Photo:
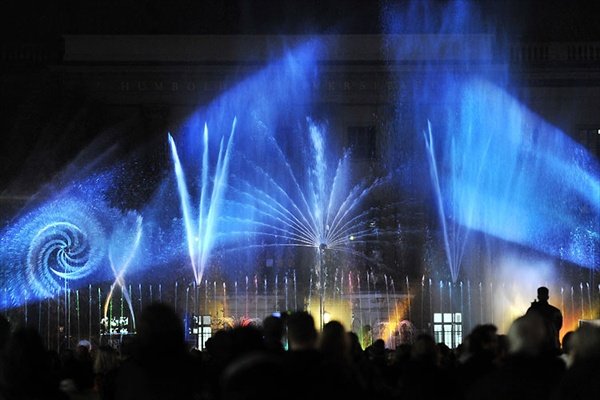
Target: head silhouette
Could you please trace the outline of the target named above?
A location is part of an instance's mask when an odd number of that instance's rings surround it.
[[[514,354],[539,355],[543,349],[545,339],[547,335],[546,328],[542,319],[538,314],[529,314],[518,318],[514,321],[508,331],[509,351]]]
[[[313,317],[308,312],[302,311],[299,311],[292,313],[288,319],[288,337],[291,350],[299,350],[312,349],[316,347],[317,333]]]
[[[330,321],[324,326],[320,342],[320,349],[323,354],[330,358],[344,360],[349,357],[350,353],[349,348],[349,340],[344,327],[339,321]]]
[[[544,286],[537,288],[537,297],[539,301],[547,301],[549,298],[549,291],[547,287],[542,287]]]
[[[186,348],[184,338],[184,328],[178,315],[172,307],[163,303],[153,303],[145,307],[139,319],[138,324],[137,342],[136,345],[137,357],[145,362],[149,362],[153,360],[157,361],[164,358],[176,358],[186,353]]]

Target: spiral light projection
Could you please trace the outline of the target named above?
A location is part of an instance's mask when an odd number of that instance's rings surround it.
[[[142,238],[143,228],[143,218],[138,215],[133,222],[128,221],[134,217],[130,214],[123,219],[124,229],[115,229],[111,237],[111,241],[108,247],[108,257],[111,269],[114,275],[115,280],[111,287],[108,295],[107,295],[103,309],[104,318],[107,318],[110,304],[113,297],[115,288],[119,287],[128,306],[130,313],[134,331],[136,326],[135,317],[131,296],[127,288],[125,278],[126,273],[137,253]],[[135,229],[131,229],[131,225],[135,225]]]
[[[74,280],[82,278],[90,274],[89,262],[91,249],[86,237],[79,227],[69,222],[60,221],[43,227],[32,240],[28,255],[28,264],[30,276],[35,277],[48,283],[47,287],[51,287],[57,277],[66,280]]]
[[[1,240],[2,246],[0,275],[5,286],[5,292],[1,302],[3,307],[19,305],[31,299],[52,297],[61,291],[67,290],[72,283],[85,280],[97,272],[102,263],[106,253],[105,229],[98,219],[98,209],[76,198],[71,198],[48,203],[26,214],[10,227],[2,233]]]
[[[200,190],[198,206],[198,212],[194,213],[191,203],[191,199],[183,169],[173,137],[169,133],[168,138],[171,149],[181,206],[189,256],[196,283],[200,284],[211,252],[214,245],[216,224],[219,217],[227,184],[231,151],[237,120],[234,118],[229,136],[226,143],[225,138],[221,138],[214,176],[209,180],[209,138],[207,125],[204,126],[203,137],[202,171],[200,177]]]

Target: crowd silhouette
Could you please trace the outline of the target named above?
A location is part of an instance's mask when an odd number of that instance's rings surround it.
[[[330,321],[319,334],[312,316],[304,311],[267,317],[261,326],[245,326],[216,332],[207,342],[205,351],[190,350],[184,340],[184,329],[179,316],[167,304],[155,303],[146,307],[138,320],[138,332],[133,340],[125,342],[117,349],[107,346],[92,347],[89,343],[80,342],[77,348],[51,352],[46,349],[38,332],[30,327],[11,327],[7,319],[0,316],[0,399],[118,399],[204,399],[208,400],[277,399],[588,399],[597,399],[600,392],[600,327],[585,325],[565,335],[559,348],[552,347],[556,333],[539,313],[529,312],[513,322],[506,336],[498,334],[497,328],[490,324],[476,326],[457,349],[451,349],[424,333],[417,335],[412,342],[402,344],[392,351],[379,338],[363,351],[356,334],[347,331],[340,322]]]

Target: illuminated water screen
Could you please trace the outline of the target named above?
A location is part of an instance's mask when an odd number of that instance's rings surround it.
[[[378,168],[366,167],[352,156],[356,150],[339,143],[342,134],[329,126],[330,115],[317,108],[320,60],[329,51],[317,41],[308,41],[244,78],[161,137],[166,160],[148,197],[138,201],[119,202],[119,195],[135,199],[146,182],[129,177],[135,160],[118,160],[94,165],[87,176],[72,178],[66,186],[37,197],[2,230],[0,261],[2,283],[1,308],[9,308],[64,295],[75,290],[87,291],[89,308],[97,296],[101,317],[108,318],[117,295],[135,323],[135,313],[142,308],[144,292],[152,299],[165,297],[167,281],[174,289],[168,294],[177,307],[218,313],[249,317],[251,302],[259,319],[259,296],[266,310],[280,310],[278,289],[284,286],[287,309],[293,281],[295,307],[309,307],[316,275],[325,262],[324,276],[316,276],[323,292],[328,279],[332,306],[341,302],[344,293],[357,302],[371,302],[360,294],[386,293],[388,312],[396,321],[388,321],[388,335],[402,318],[426,321],[431,310],[461,311],[475,321],[500,312],[512,316],[528,302],[514,293],[530,292],[540,282],[554,284],[564,298],[569,286],[558,282],[556,270],[566,263],[577,268],[598,268],[600,190],[598,161],[566,135],[529,109],[513,93],[505,60],[499,60],[490,36],[461,37],[473,18],[462,2],[451,3],[433,34],[392,39],[383,44],[391,61],[412,61],[417,72],[405,76],[390,66],[390,74],[409,81],[393,98],[398,114],[389,132],[380,132],[391,143]],[[419,265],[400,271],[377,252],[399,243],[398,223],[389,223],[389,210],[398,210],[407,194],[418,199],[427,214],[420,233]],[[414,21],[433,24],[420,2],[413,2],[408,10],[385,10],[390,32]],[[592,315],[592,295],[597,288],[582,285],[578,298],[589,297],[585,315]],[[359,328],[377,325],[375,316],[361,311]],[[261,277],[257,271],[273,267],[274,258],[286,270]],[[269,305],[267,276],[276,296],[274,306]],[[525,273],[518,289],[506,282]],[[92,285],[106,283],[110,289],[92,293]],[[392,274],[401,277],[402,287],[394,288]],[[297,275],[306,290],[296,290]],[[575,304],[575,289],[571,286],[571,305]],[[124,180],[136,183],[123,189]],[[397,302],[396,291],[405,293]],[[438,279],[422,275],[424,270]],[[235,293],[236,302],[226,300]],[[410,149],[410,155],[397,150]]]
[[[477,231],[532,249],[556,259],[560,259],[593,269],[598,261],[595,249],[599,240],[598,224],[600,191],[597,162],[581,147],[560,131],[542,120],[501,89],[488,82],[465,82],[457,101],[458,106],[451,120],[438,128],[443,131],[436,134],[435,128],[429,123],[424,135],[429,156],[429,165],[436,194],[440,218],[443,222],[444,242],[453,258],[448,261],[452,267],[454,280],[458,276],[462,256],[470,231]]]
[[[520,101],[513,93],[518,91],[511,85],[508,55],[501,34],[472,34],[480,32],[496,32],[495,28],[485,27],[474,5],[466,2],[453,2],[436,9],[429,2],[411,2],[405,9],[391,10],[385,17],[390,32],[401,31],[420,23],[425,31],[435,34],[418,36],[412,41],[397,40],[389,45],[390,56],[398,61],[415,60],[418,67],[412,78],[414,83],[397,96],[398,109],[405,109],[412,123],[398,135],[398,146],[410,138],[414,141],[411,168],[420,179],[402,177],[405,183],[430,198],[438,223],[436,238],[443,246],[446,264],[452,280],[459,281],[463,266],[469,271],[482,264],[481,247],[491,259],[500,256],[513,245],[522,249],[524,266],[533,252],[548,260],[560,260],[589,268],[598,268],[600,194],[598,161],[564,133],[544,120]],[[420,131],[420,139],[414,139],[415,131]],[[514,263],[515,274],[519,264]]]
[[[137,160],[89,159],[89,166],[69,168],[26,206],[2,231],[1,274],[3,286],[0,298],[2,308],[15,307],[27,302],[50,298],[97,283],[112,282],[102,306],[105,317],[115,290],[120,292],[133,315],[132,294],[127,278],[151,275],[158,280],[182,276],[189,270],[192,279],[199,285],[215,245],[224,246],[232,239],[219,225],[229,211],[222,208],[229,185],[229,165],[232,159],[244,156],[244,146],[272,134],[282,118],[282,110],[296,109],[297,113],[293,115],[286,111],[288,117],[305,118],[315,75],[315,57],[319,49],[318,42],[308,41],[256,73],[252,74],[222,94],[209,105],[201,109],[164,139],[170,149],[171,161],[162,181],[155,184],[154,193],[143,203],[136,199],[147,182],[136,179]],[[234,150],[234,135],[237,123],[245,136]],[[51,189],[65,182],[69,184],[59,190]],[[137,204],[134,209],[125,208],[122,204]],[[92,149],[89,153],[100,153],[106,149]]]

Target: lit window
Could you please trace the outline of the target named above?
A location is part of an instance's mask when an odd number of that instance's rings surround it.
[[[446,344],[449,348],[454,348],[462,342],[462,317],[461,313],[434,313],[433,318],[434,324],[433,329],[435,342]]]
[[[206,346],[206,341],[212,336],[211,315],[204,315],[202,316],[194,316],[194,326],[192,330],[193,334],[197,334],[197,349],[204,350]]]

